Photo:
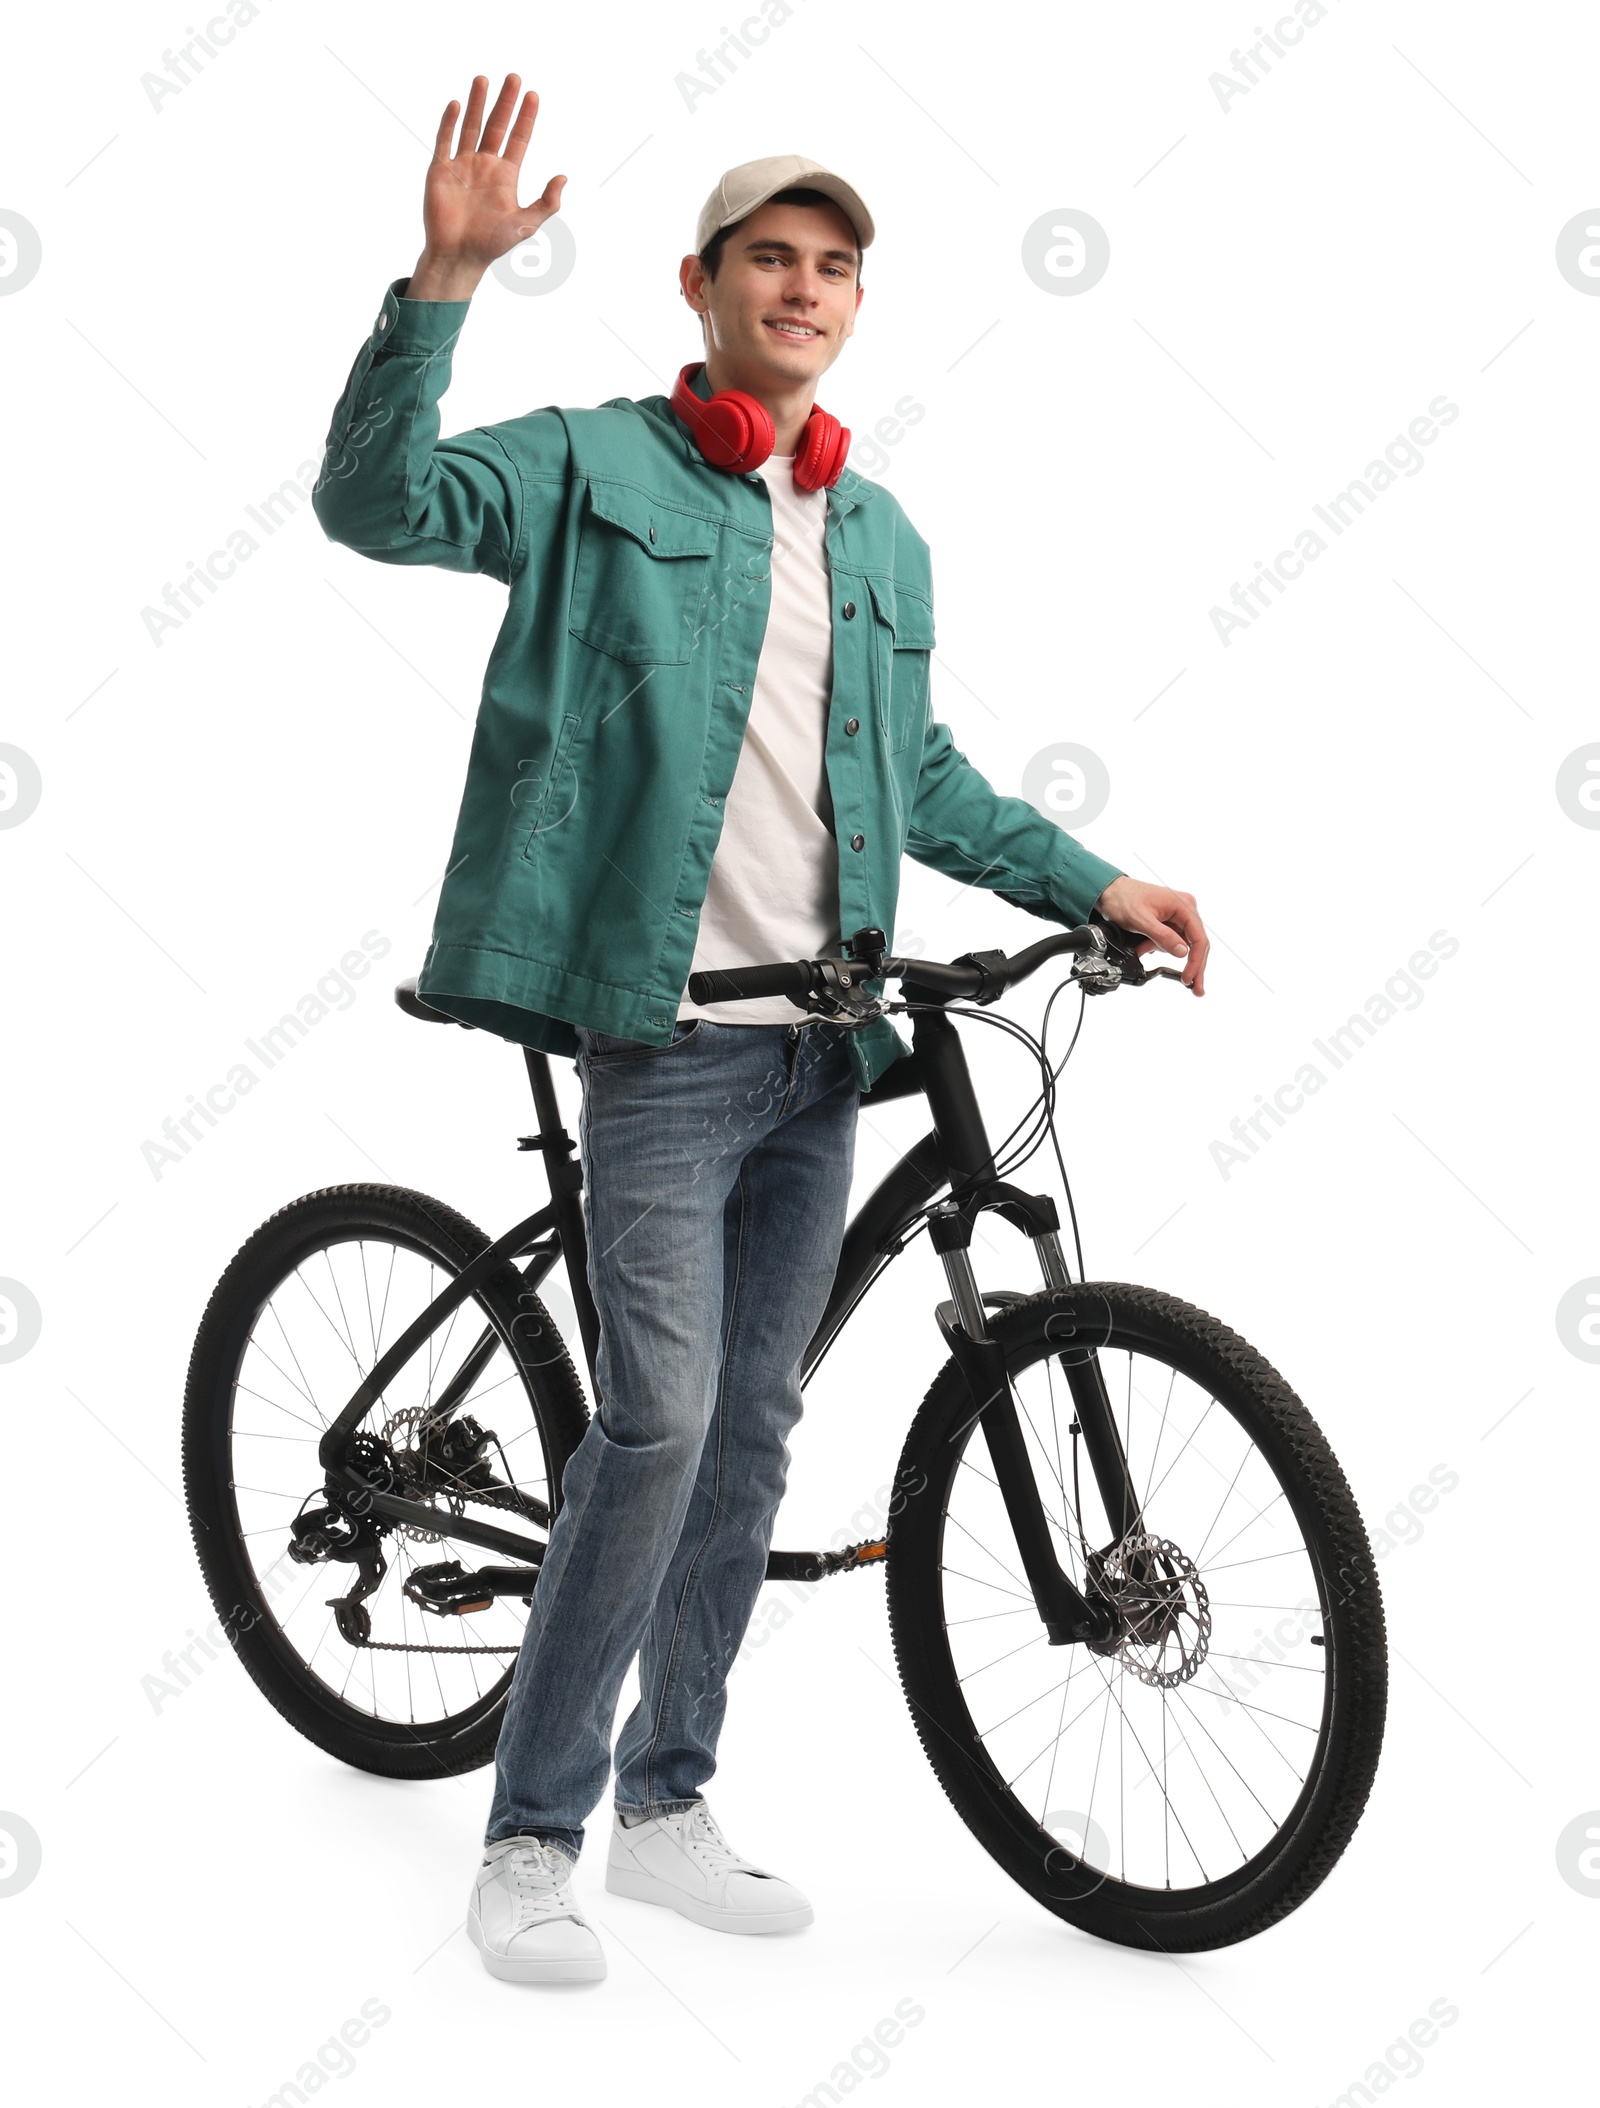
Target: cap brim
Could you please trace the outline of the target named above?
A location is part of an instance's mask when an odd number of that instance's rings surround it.
[[[740,222],[783,190],[799,188],[813,189],[828,197],[837,204],[851,222],[862,250],[871,245],[875,235],[875,226],[871,215],[857,192],[842,179],[826,170],[783,177],[753,200],[726,216],[712,232],[718,232]]]

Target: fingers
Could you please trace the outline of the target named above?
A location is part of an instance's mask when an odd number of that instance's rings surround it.
[[[1192,895],[1175,895],[1175,904],[1169,912],[1171,921],[1186,940],[1188,955],[1182,977],[1198,996],[1204,994],[1204,972],[1209,953],[1209,941]]]
[[[505,149],[505,158],[515,166],[519,167],[532,134],[539,107],[539,95],[534,91],[529,91],[524,97]]]
[[[1168,923],[1177,921],[1181,911],[1163,904],[1151,906],[1147,922],[1140,925],[1162,950],[1175,955],[1187,951],[1187,945]]]
[[[565,175],[551,177],[536,207],[548,215],[556,212],[560,209],[561,198],[567,179]]]
[[[434,160],[449,160],[452,156],[455,125],[460,112],[460,104],[452,99],[445,108],[438,127],[434,144]]]
[[[475,76],[470,89],[458,146],[453,146],[456,122],[462,106],[453,99],[446,107],[436,133],[434,151],[436,160],[477,153],[499,154],[504,141],[506,160],[519,167],[535,125],[539,107],[538,92],[529,90],[517,108],[520,75],[508,74],[485,123],[483,115],[489,84],[486,76]],[[514,107],[518,112],[507,139],[507,127]],[[559,204],[559,197],[548,205],[551,211]],[[544,200],[550,200],[548,184]]]
[[[507,75],[484,128],[478,147],[479,152],[498,154],[505,137],[520,87],[520,77],[513,73]]]
[[[479,75],[473,78],[461,130],[457,154],[468,154],[476,151],[488,86],[487,77]]]

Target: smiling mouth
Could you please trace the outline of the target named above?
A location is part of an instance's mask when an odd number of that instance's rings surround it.
[[[820,339],[822,331],[808,325],[782,322],[768,319],[763,326],[790,341],[801,343]]]

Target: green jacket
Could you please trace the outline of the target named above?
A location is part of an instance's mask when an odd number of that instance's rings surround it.
[[[334,413],[313,506],[327,536],[379,561],[485,572],[509,586],[508,606],[486,672],[459,816],[418,989],[437,1008],[524,1045],[572,1055],[575,1025],[667,1044],[691,966],[706,884],[740,750],[768,611],[772,513],[762,478],[708,467],[661,395],[576,409],[549,407],[441,440],[438,409],[469,303],[406,301],[402,278],[391,285]],[[892,935],[903,854],[1064,925],[1082,921],[1116,871],[1020,798],[997,794],[929,713],[929,661],[934,639],[929,551],[891,494],[848,469],[828,495],[825,546],[832,583],[834,670],[825,755],[839,841],[841,931],[877,924]],[[907,1048],[886,1018],[852,1036],[853,1060],[863,1089]]]

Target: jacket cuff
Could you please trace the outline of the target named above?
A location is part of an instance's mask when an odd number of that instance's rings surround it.
[[[392,281],[385,294],[370,340],[374,353],[383,352],[428,356],[451,348],[469,312],[470,301],[414,301],[403,297],[410,282],[409,275]]]
[[[1058,873],[1052,888],[1053,896],[1075,925],[1083,923],[1108,885],[1119,876],[1125,875],[1120,868],[1099,857],[1075,841],[1073,852]]]

